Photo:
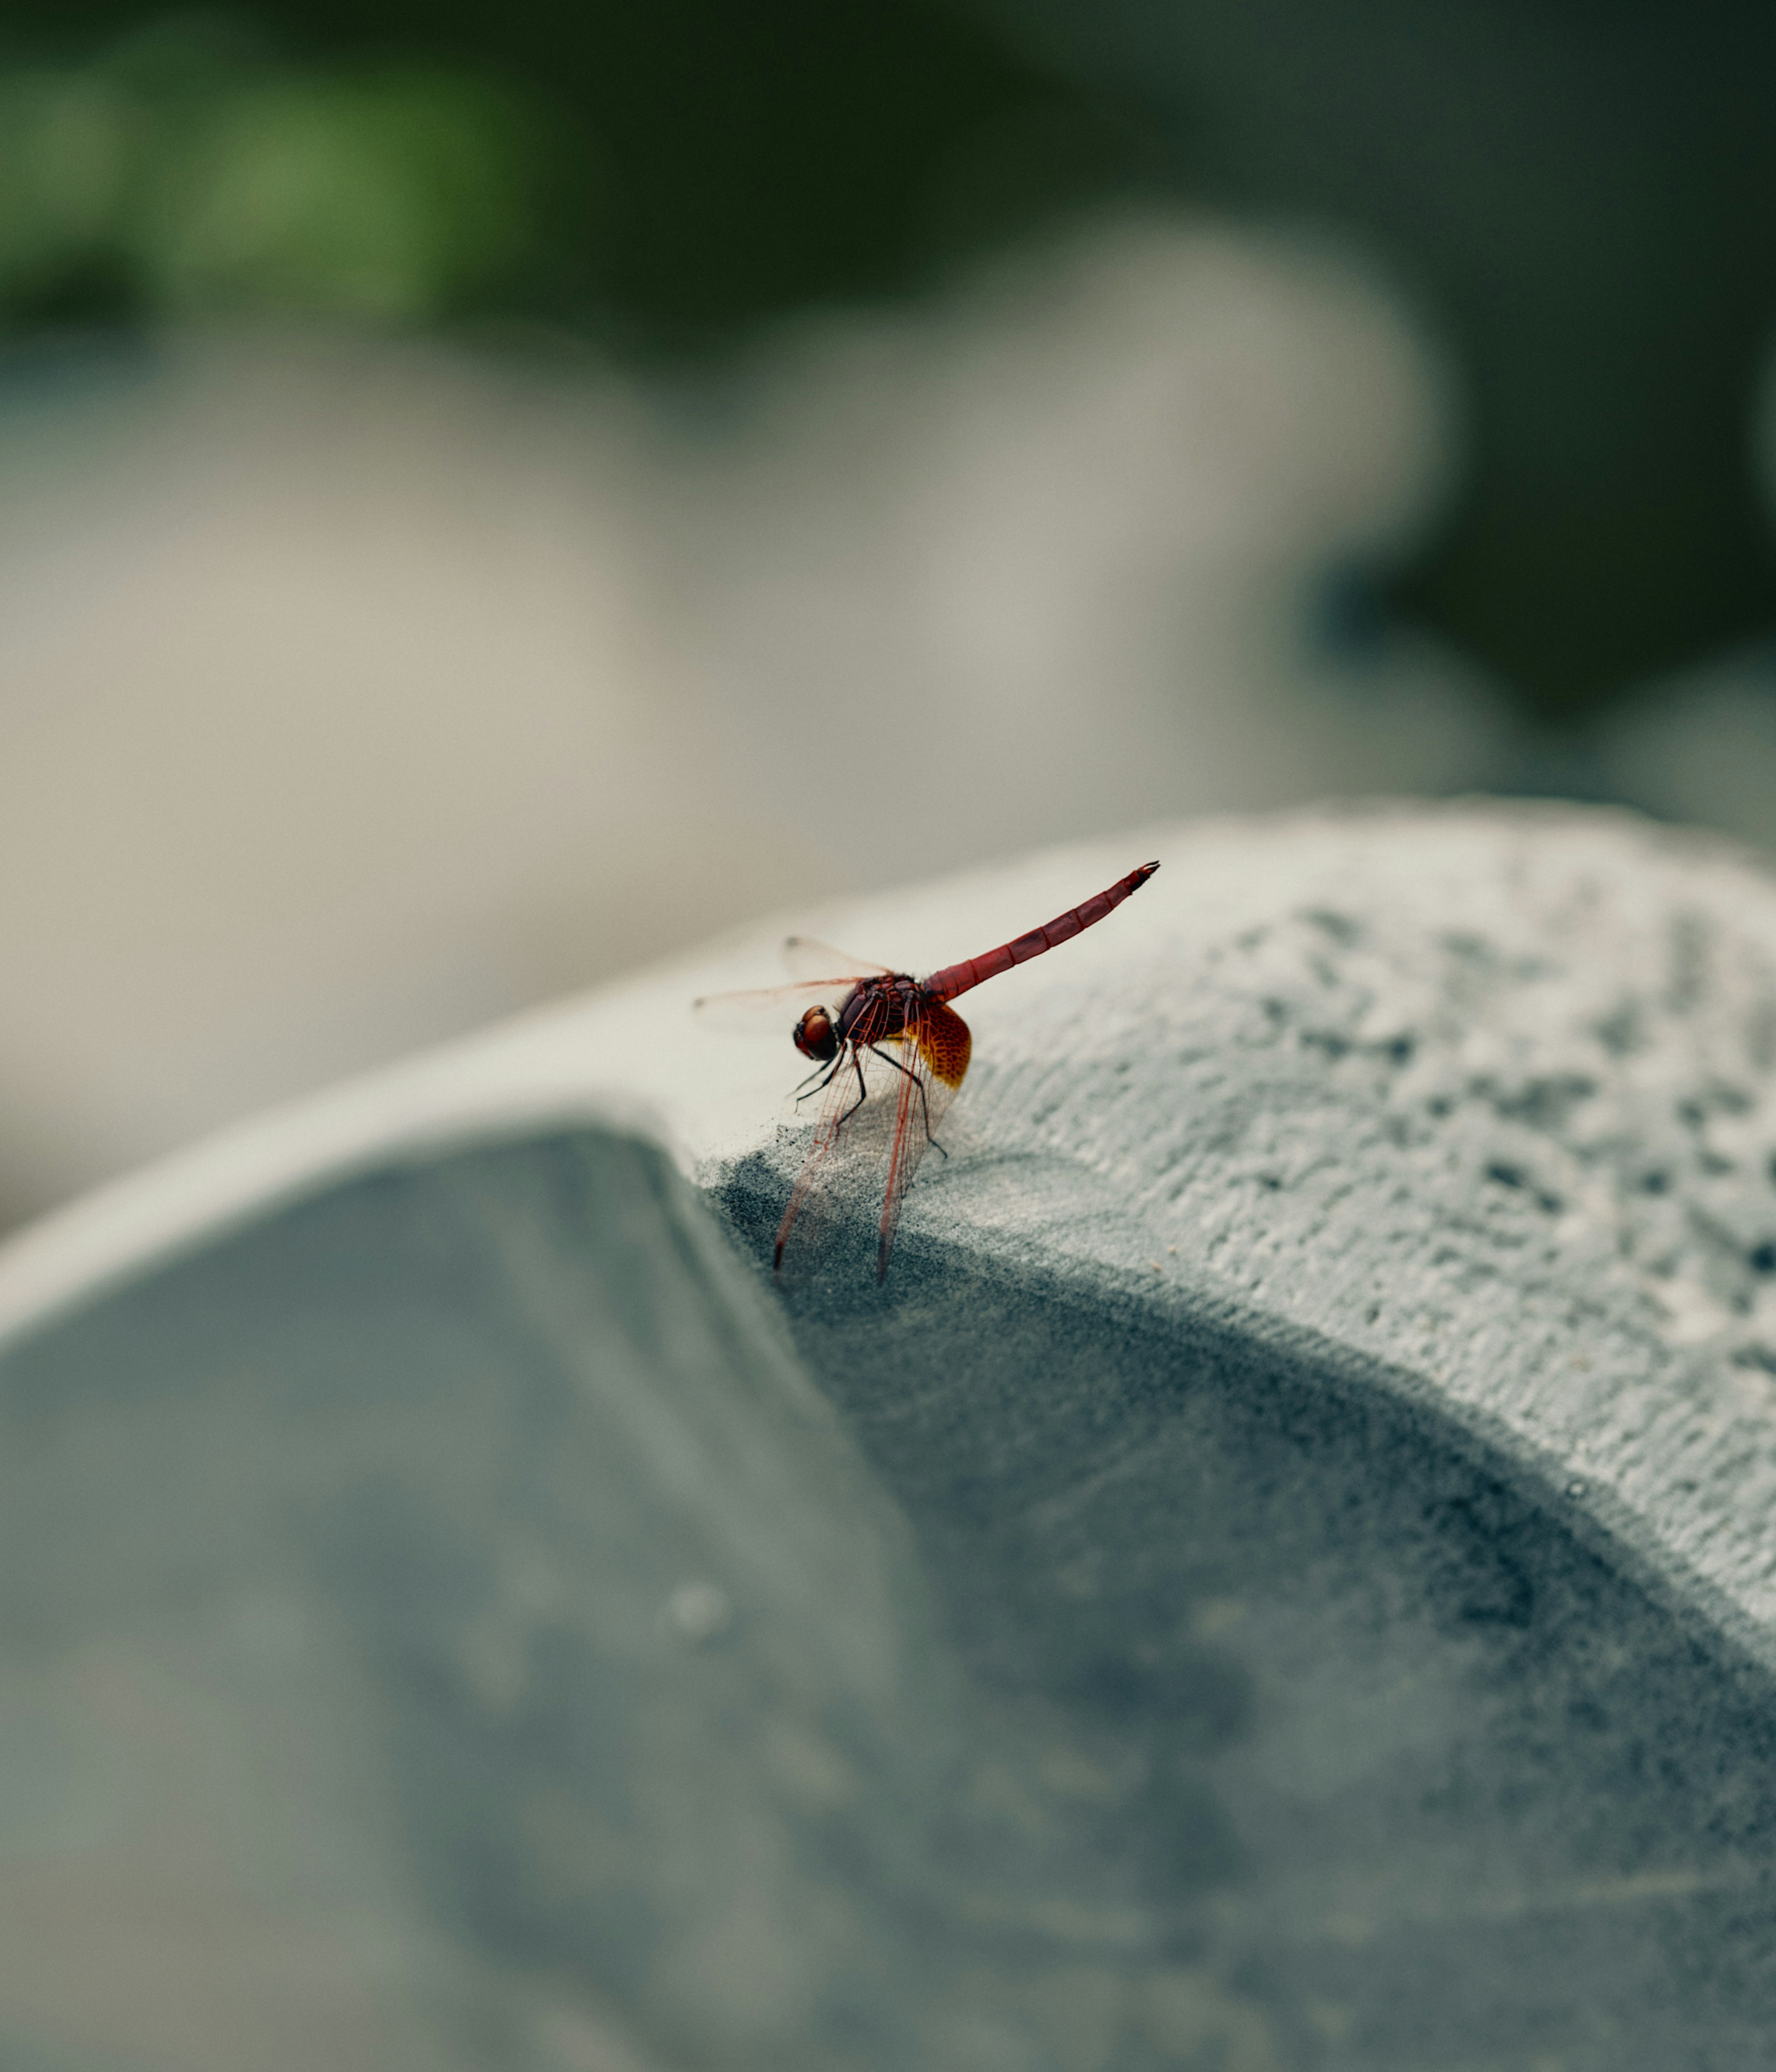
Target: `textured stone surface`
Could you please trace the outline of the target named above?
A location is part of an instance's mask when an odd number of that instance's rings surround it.
[[[861,1229],[784,1289],[764,1269],[798,1136],[776,1108],[798,1065],[786,1040],[710,1037],[681,1014],[691,993],[771,977],[763,938],[276,1118],[41,1227],[0,1259],[0,1661],[14,1719],[0,1774],[2,2041],[31,2066],[232,2066],[251,2033],[266,2065],[447,2063],[606,2072],[693,2065],[1337,2072],[1761,2066],[1776,2039],[1776,1716],[1770,1597],[1776,1265],[1776,888],[1754,861],[1604,815],[1454,808],[1178,829],[799,922],[916,969],[986,947],[1154,853],[1160,878],[1097,931],[971,996],[976,1066],[913,1191],[886,1289]],[[607,1118],[666,1136],[717,1215]],[[108,2014],[80,1986],[96,1932]]]
[[[969,1120],[987,1154],[926,1184],[927,1214],[954,1215],[996,1246],[1039,1244],[1050,1259],[1088,1258],[1244,1305],[1367,1354],[1519,1457],[1688,1589],[1693,1585],[1766,1661],[1775,1614],[1776,1536],[1766,1523],[1776,1461],[1776,887],[1755,859],[1610,816],[1458,810],[1198,832],[1169,845],[1164,890],[1087,972],[1066,966],[982,1043]],[[1079,1204],[993,1183],[992,1157],[1066,1163],[1091,1183]]]

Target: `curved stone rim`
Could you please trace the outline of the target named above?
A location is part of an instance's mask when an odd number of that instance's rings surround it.
[[[698,992],[754,977],[777,930],[767,928],[585,1000],[569,1002],[245,1124],[50,1217],[0,1248],[0,1343],[23,1336],[88,1298],[358,1170],[426,1155],[442,1146],[586,1120],[631,1131],[661,1144],[708,1189],[768,1141],[783,1074],[775,1051],[698,1051],[688,1071],[684,1041],[660,1044],[663,1011]],[[1085,1249],[1067,1241],[1076,1214],[1052,1224],[1051,1267],[1127,1300],[1178,1315],[1211,1305],[1253,1337],[1312,1347],[1318,1364],[1425,1411],[1601,1548],[1689,1622],[1766,1667],[1776,1667],[1776,1620],[1762,1616],[1748,1587],[1704,1560],[1724,1522],[1720,1489],[1708,1493],[1716,1510],[1652,1492],[1636,1503],[1556,1435],[1447,1385],[1428,1369],[1243,1300],[1211,1273],[1155,1288],[1118,1260],[1139,1250],[1140,1231],[1125,1227],[1117,1245]],[[1770,860],[1725,838],[1655,827],[1619,810],[1460,801],[1434,808],[1383,801],[1136,835],[1109,845],[1056,852],[902,898],[861,904],[820,924],[841,938],[883,928],[896,911],[912,910],[911,934],[965,906],[993,912],[1048,894],[1018,891],[1027,881],[1087,882],[1129,853],[1203,856],[1215,841],[1277,842],[1294,833],[1368,837],[1421,831],[1583,837],[1745,888],[1776,886]],[[1030,1253],[1030,1228],[980,1215],[978,1196],[945,1241],[977,1244],[1001,1259]],[[1088,1169],[1062,1160],[1050,1182],[1083,1190]],[[1120,1211],[1111,1190],[1092,1208],[1101,1227]],[[1100,957],[1115,962],[1116,939],[1100,930]],[[1073,967],[1056,962],[1051,982],[1071,986]]]

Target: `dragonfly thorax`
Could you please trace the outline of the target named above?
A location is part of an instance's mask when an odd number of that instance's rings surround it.
[[[824,1005],[807,1009],[794,1026],[791,1036],[799,1051],[817,1063],[831,1063],[845,1043],[867,1045],[900,1038],[919,1022],[922,988],[909,975],[896,974],[862,980],[849,991],[836,1016]]]
[[[917,981],[905,973],[865,980],[854,987],[841,1009],[837,1032],[839,1041],[868,1044],[899,1037],[918,1022],[921,989]]]

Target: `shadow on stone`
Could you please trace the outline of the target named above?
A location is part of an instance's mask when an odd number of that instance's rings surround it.
[[[27,1980],[0,1995],[0,2054],[72,2066],[211,2062],[130,1999],[143,1956],[184,1920],[251,1988],[265,2033],[302,2037],[312,2001],[384,2011],[330,2049],[338,2066],[718,2066],[724,2072],[1068,2072],[1515,2066],[1617,2072],[1762,2064],[1776,2029],[1775,1769],[1766,1682],[1711,1649],[1436,1420],[1337,1363],[907,1234],[881,1289],[865,1244],[778,1297],[766,1268],[781,1181],[746,1166],[716,1204],[735,1242],[651,1149],[592,1130],[450,1153],[337,1185],[51,1324],[0,1359],[0,1921],[40,1912],[72,1862],[89,1878],[80,2021]],[[343,1923],[317,1956],[298,1929]]]
[[[1776,1843],[1776,1736],[1767,1679],[1672,1616],[1479,1457],[1474,1442],[1350,1367],[1251,1342],[1211,1319],[1162,1314],[907,1240],[887,1292],[841,1270],[787,1303],[798,1347],[912,1522],[958,1655],[1017,1735],[1065,1745],[1105,1780],[1095,1805],[1104,1847],[1137,1864],[1157,1943],[1182,1947],[1262,2007],[1281,2063],[1372,2067],[1546,2061],[1569,2067],[1758,2063],[1776,2025],[1770,1868]],[[780,1184],[758,1166],[738,1174],[724,1205],[748,1250]]]

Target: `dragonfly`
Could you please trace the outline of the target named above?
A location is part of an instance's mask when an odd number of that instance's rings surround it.
[[[1039,927],[922,979],[849,957],[804,937],[790,937],[783,952],[792,972],[810,973],[798,984],[758,992],[712,996],[693,1004],[705,1019],[750,1019],[807,999],[790,1032],[796,1049],[815,1068],[796,1090],[796,1103],[817,1102],[812,1137],[775,1235],[773,1269],[779,1272],[793,1236],[880,1179],[882,1193],[877,1248],[877,1280],[885,1280],[902,1200],[927,1145],[948,1156],[935,1133],[969,1067],[971,1030],[950,1003],[973,988],[1063,944],[1105,918],[1146,882],[1160,865],[1147,863]]]

